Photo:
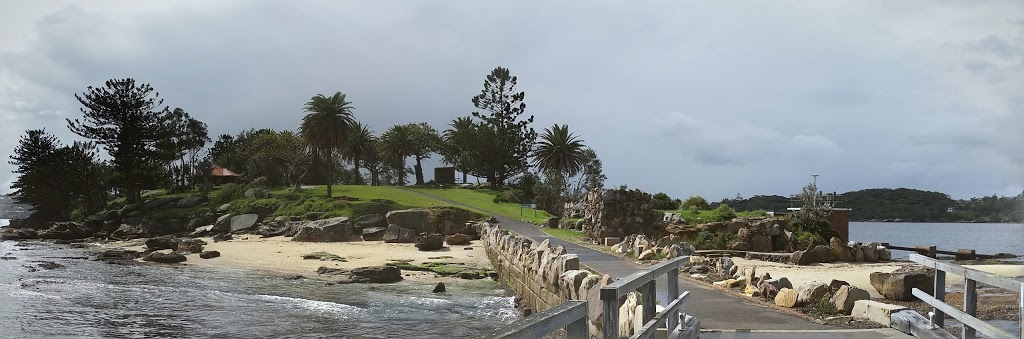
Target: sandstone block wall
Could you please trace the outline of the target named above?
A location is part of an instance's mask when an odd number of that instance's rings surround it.
[[[601,239],[605,237],[624,237],[631,234],[645,234],[653,236],[657,230],[655,224],[662,219],[662,214],[652,210],[652,195],[639,190],[613,189],[595,190],[588,192],[582,203],[583,207],[584,232],[594,239]]]
[[[597,275],[585,270],[581,270],[578,255],[566,253],[564,247],[551,247],[547,240],[538,244],[531,240],[499,228],[491,223],[482,228],[481,239],[487,255],[499,277],[501,282],[522,299],[535,311],[539,312],[556,306],[568,300],[585,300],[596,304],[597,312],[589,312],[591,334],[599,333],[600,325],[600,303],[599,296],[600,288],[610,281],[610,277]]]

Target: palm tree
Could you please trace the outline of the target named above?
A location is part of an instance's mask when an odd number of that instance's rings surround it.
[[[353,161],[354,165],[355,179],[356,184],[363,184],[360,169],[360,161],[365,159],[374,146],[376,138],[372,133],[367,126],[357,121],[351,126],[348,138],[348,142],[343,151],[344,156]]]
[[[399,185],[404,185],[406,176],[405,169],[406,157],[412,154],[411,145],[413,144],[412,133],[408,125],[395,125],[382,134],[377,145],[377,150],[382,158],[385,159],[385,163],[391,164],[395,170],[399,180]]]
[[[370,185],[372,186],[376,186],[380,185],[380,173],[385,170],[387,165],[377,150],[379,142],[374,138],[368,145],[366,152],[362,154],[363,158],[363,165],[369,172],[371,180]]]
[[[581,171],[586,160],[584,152],[586,148],[584,141],[573,134],[569,132],[568,126],[555,124],[551,129],[546,128],[540,136],[540,140],[534,148],[534,157],[533,164],[544,171],[555,171],[569,176],[573,176]]]
[[[329,97],[319,94],[313,97],[304,106],[304,110],[309,113],[304,117],[299,130],[300,134],[312,150],[327,159],[329,163],[333,163],[334,155],[336,151],[342,150],[347,143],[347,138],[350,127],[355,123],[352,114],[351,102],[346,101],[346,95],[341,92],[337,92]],[[332,196],[333,166],[328,166],[327,198]]]
[[[474,139],[474,132],[475,124],[470,116],[455,118],[449,126],[452,128],[444,131],[442,136],[443,146],[441,148],[445,162],[452,164],[462,173],[463,178],[462,182],[466,183],[468,179],[467,172],[470,166],[469,162],[471,158],[469,157],[470,148]]]

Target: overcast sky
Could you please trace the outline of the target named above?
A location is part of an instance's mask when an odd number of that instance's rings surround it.
[[[212,136],[251,128],[296,129],[302,115],[302,104],[315,94],[343,91],[355,105],[355,116],[379,133],[395,123],[427,122],[442,131],[450,120],[474,111],[470,98],[480,91],[484,77],[496,66],[509,67],[526,93],[527,112],[536,116],[535,129],[566,123],[602,158],[609,185],[623,185],[680,197],[699,194],[713,200],[740,195],[796,193],[816,172],[822,190],[840,192],[875,187],[907,187],[945,192],[956,198],[994,194],[1015,195],[1024,189],[1024,1],[881,1],[705,2],[687,5],[679,1],[615,2],[589,1],[322,1],[21,1],[4,3],[0,15],[0,150],[8,156],[26,129],[45,128],[67,142],[74,140],[63,118],[81,115],[73,95],[112,78],[130,77],[152,84],[171,107],[181,107],[208,124]],[[14,178],[6,161],[0,168],[1,191]]]

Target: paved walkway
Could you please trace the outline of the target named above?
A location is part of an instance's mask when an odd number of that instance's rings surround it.
[[[701,320],[701,327],[707,329],[734,330],[834,330],[835,327],[817,324],[796,316],[779,312],[736,296],[712,289],[680,279],[680,291],[690,291],[690,296],[683,305],[683,312],[695,316]],[[453,204],[496,216],[501,227],[540,242],[546,239],[554,246],[562,245],[567,252],[577,254],[582,263],[600,272],[609,274],[614,277],[623,277],[635,272],[643,267],[622,258],[553,237],[542,231],[538,226],[511,219],[448,199],[426,193],[409,190],[416,193]],[[665,281],[663,277],[657,284],[662,298],[662,304],[666,304],[664,296]],[[744,338],[745,334],[731,335],[721,336],[721,338]],[[858,338],[885,337],[885,336],[855,337]]]

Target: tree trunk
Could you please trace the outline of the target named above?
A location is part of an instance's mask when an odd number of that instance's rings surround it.
[[[326,194],[328,198],[332,197],[333,170],[333,156],[327,156],[328,163],[327,170],[327,176],[328,178]]]
[[[462,183],[466,184],[468,180],[468,176],[466,172],[464,171],[462,171]]]
[[[360,169],[360,159],[358,156],[354,156],[356,157],[353,157],[355,178],[354,183],[357,185],[362,185],[364,184],[361,176]]]
[[[424,183],[424,177],[422,168],[421,159],[420,157],[415,157],[416,161],[415,168],[416,181],[416,185],[423,185]]]
[[[398,182],[398,186],[405,186],[406,179],[405,164],[406,160],[404,156],[401,159],[400,163],[396,166]]]

